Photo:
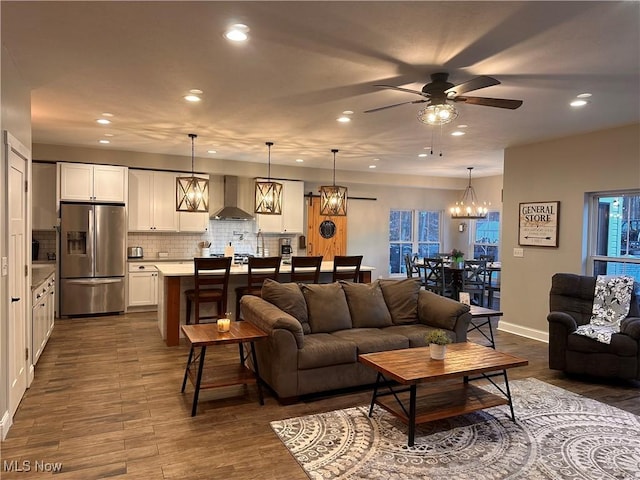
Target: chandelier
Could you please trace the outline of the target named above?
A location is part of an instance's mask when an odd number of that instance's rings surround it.
[[[272,142],[267,142],[265,143],[268,147],[268,172],[267,181],[255,181],[255,213],[259,214],[276,215],[282,215],[282,192],[283,184],[276,182],[270,180],[270,150],[274,143]]]
[[[423,123],[434,126],[438,126],[446,124],[454,120],[458,116],[458,112],[455,107],[446,103],[440,104],[433,104],[419,110],[418,113],[417,118]]]
[[[469,182],[462,196],[460,201],[456,202],[455,206],[450,208],[451,218],[456,219],[485,219],[488,213],[487,203],[483,201],[482,206],[478,201],[475,192],[471,184],[471,173],[474,167],[466,167],[469,171]]]
[[[332,149],[333,157],[333,184],[330,186],[321,186],[320,189],[320,214],[326,216],[347,216],[347,187],[341,186],[337,186],[335,183],[335,166],[337,149]]]
[[[209,212],[209,183],[208,179],[197,177],[194,173],[194,167],[195,151],[194,142],[197,135],[192,133],[187,135],[191,138],[192,148],[191,161],[192,163],[191,176],[185,177],[176,177],[176,211],[191,212]]]

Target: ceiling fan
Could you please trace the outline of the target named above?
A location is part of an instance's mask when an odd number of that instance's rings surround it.
[[[391,89],[419,95],[424,98],[418,100],[408,101],[367,110],[363,113],[370,113],[406,104],[428,103],[430,105],[425,110],[432,110],[436,118],[433,122],[425,117],[428,112],[424,113],[425,118],[419,118],[425,123],[440,125],[452,120],[458,114],[448,102],[462,102],[468,104],[494,107],[508,109],[517,109],[523,104],[522,100],[503,99],[482,97],[473,97],[461,96],[465,93],[500,84],[497,79],[487,76],[478,76],[466,82],[456,85],[448,81],[449,74],[445,72],[431,74],[431,82],[423,86],[421,91],[414,90],[390,85],[373,85],[377,87]]]

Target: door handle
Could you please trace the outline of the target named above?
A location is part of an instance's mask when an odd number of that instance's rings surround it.
[[[11,301],[12,303],[15,302],[20,301],[20,298],[18,297],[11,297]]]

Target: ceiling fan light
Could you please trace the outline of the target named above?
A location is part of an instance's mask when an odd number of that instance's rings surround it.
[[[438,126],[446,124],[454,120],[458,115],[458,110],[453,106],[445,103],[443,104],[432,104],[420,110],[419,111],[417,116],[418,120],[425,124]]]
[[[189,212],[204,212],[208,213],[209,209],[209,180],[195,176],[194,171],[194,166],[195,152],[194,141],[197,136],[196,134],[189,134],[192,145],[192,171],[191,176],[176,177],[176,211]]]

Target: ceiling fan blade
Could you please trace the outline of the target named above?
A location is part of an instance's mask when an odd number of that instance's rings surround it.
[[[467,104],[487,106],[508,109],[517,109],[523,104],[523,100],[501,99],[481,97],[455,97],[450,100],[457,102],[463,102]]]
[[[500,84],[501,82],[493,77],[485,76],[478,76],[468,81],[452,87],[443,92],[449,96],[452,95],[456,96],[472,91],[484,88],[491,86]]]
[[[413,101],[409,101],[396,104],[389,105],[372,109],[364,111],[364,113],[369,113],[387,109],[407,104],[425,103],[428,100],[417,100]]]
[[[391,89],[419,95],[424,97],[428,97],[428,95],[420,91],[409,89],[404,88],[390,85],[386,85],[376,84],[375,87],[378,87]]]

